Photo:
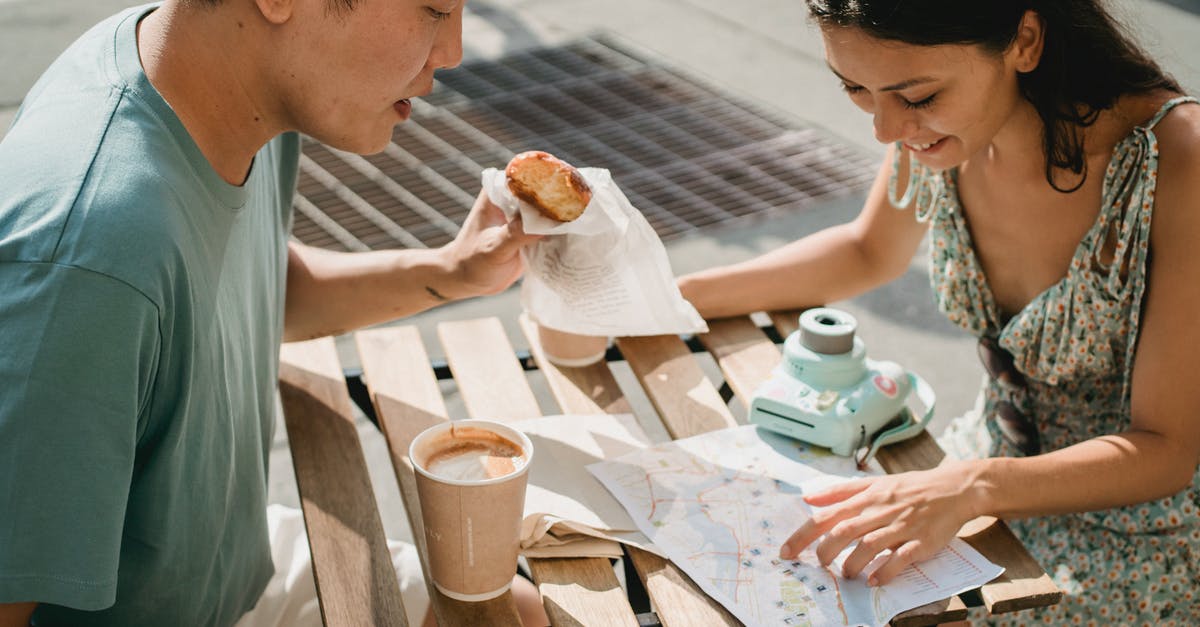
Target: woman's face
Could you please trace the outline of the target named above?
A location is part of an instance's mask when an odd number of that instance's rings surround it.
[[[883,143],[903,142],[920,163],[940,170],[955,166],[989,145],[1010,118],[1021,99],[1017,84],[1017,74],[1007,53],[998,56],[973,45],[920,46],[874,38],[857,27],[822,27],[827,64],[841,81],[850,98],[859,108],[872,115],[876,138]]]
[[[465,0],[359,0],[352,10],[330,10],[329,0],[295,0],[292,31],[280,53],[279,84],[291,126],[343,150],[364,154],[381,151],[391,139],[394,128],[411,114],[410,98],[425,95],[432,89],[434,70],[456,66],[462,58],[461,33]]]

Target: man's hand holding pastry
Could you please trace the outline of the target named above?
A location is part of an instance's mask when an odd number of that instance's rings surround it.
[[[442,252],[450,275],[460,279],[447,285],[460,284],[468,293],[454,294],[433,294],[441,300],[451,300],[499,293],[514,283],[524,270],[520,252],[523,247],[539,240],[543,236],[526,234],[519,213],[509,220],[501,210],[491,202],[485,190],[479,194],[472,209],[455,239],[444,247]]]

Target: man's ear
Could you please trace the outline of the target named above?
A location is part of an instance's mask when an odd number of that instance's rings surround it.
[[[287,22],[291,17],[294,7],[294,0],[254,0],[255,4],[259,11],[268,22],[274,25],[281,25]]]
[[[1018,72],[1025,73],[1030,72],[1037,68],[1043,51],[1045,30],[1043,18],[1033,10],[1026,10],[1018,27],[1017,33],[1009,50],[1015,68]]]

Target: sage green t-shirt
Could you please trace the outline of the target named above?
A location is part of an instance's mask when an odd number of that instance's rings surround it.
[[[136,48],[136,24],[153,6],[130,9],[96,26],[68,49],[34,86],[0,148],[0,602],[38,601],[35,625],[228,625],[255,604],[272,572],[265,516],[268,455],[272,437],[292,195],[298,166],[299,140],[293,133],[276,138],[258,153],[248,180],[239,188],[221,180],[141,69]]]

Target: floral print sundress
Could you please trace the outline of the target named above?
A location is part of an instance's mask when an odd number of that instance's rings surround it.
[[[918,219],[930,221],[931,282],[940,311],[974,336],[991,336],[1010,352],[1027,383],[1023,393],[990,380],[984,386],[980,409],[954,420],[939,441],[955,458],[1022,455],[1001,433],[992,415],[999,401],[1015,402],[1036,425],[1043,451],[1057,450],[1097,436],[1125,431],[1130,425],[1130,381],[1145,286],[1159,154],[1154,125],[1175,106],[1197,99],[1184,97],[1169,100],[1145,126],[1137,128],[1117,145],[1105,174],[1100,215],[1077,247],[1066,276],[1007,320],[997,307],[973,248],[956,185],[957,169],[936,171],[911,161],[905,199],[893,201],[900,207],[914,199]],[[1167,499],[1098,512],[1041,517],[1009,522],[1013,530],[1065,594],[1062,602],[1049,608],[987,617],[991,625],[1200,625],[1200,471],[1189,488]],[[889,187],[894,198],[900,167],[897,157]]]

